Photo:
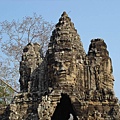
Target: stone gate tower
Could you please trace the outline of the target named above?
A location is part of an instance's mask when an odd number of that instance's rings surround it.
[[[86,54],[79,36],[71,20],[64,11],[60,18],[58,23],[57,23],[50,39],[50,41],[46,55],[43,60],[40,56],[40,46],[36,43],[32,44],[32,43],[29,44],[24,48],[23,53],[22,60],[20,64],[20,75],[21,93],[15,96],[14,101],[10,104],[9,108],[3,116],[2,115],[3,120],[9,120],[7,119],[14,120],[68,120],[72,115],[73,120],[120,120],[120,106],[117,98],[115,97],[113,89],[113,83],[114,81],[111,58],[109,57],[109,53],[107,49],[107,46],[103,39],[92,39],[89,48],[88,53]]]

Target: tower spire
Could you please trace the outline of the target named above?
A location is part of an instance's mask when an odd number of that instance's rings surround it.
[[[58,23],[56,25],[51,37],[50,42],[48,49],[47,60],[49,65],[49,71],[50,75],[49,77],[52,84],[52,85],[56,84],[61,85],[66,84],[75,85],[72,83],[76,83],[73,81],[77,81],[77,77],[76,79],[74,76],[79,73],[76,72],[78,72],[77,69],[72,67],[75,63],[77,67],[79,63],[79,62],[83,60],[83,59],[86,54],[82,45],[82,43],[76,29],[75,29],[74,25],[71,21],[70,17],[68,16],[66,12],[63,12],[60,18]],[[53,64],[49,64],[52,60]],[[53,75],[50,74],[52,73]]]

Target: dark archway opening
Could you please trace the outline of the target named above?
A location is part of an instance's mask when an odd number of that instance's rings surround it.
[[[70,114],[72,114],[73,118],[73,120],[78,120],[76,116],[76,114],[75,109],[74,109],[70,99],[68,95],[67,94],[63,94],[62,92],[61,96],[62,96],[60,100],[60,104],[59,102],[52,117],[51,120],[68,120],[70,118]]]

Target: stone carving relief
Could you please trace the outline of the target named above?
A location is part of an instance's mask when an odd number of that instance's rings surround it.
[[[107,46],[103,39],[92,39],[89,48],[88,53],[86,54],[79,36],[71,20],[64,11],[60,18],[58,23],[56,24],[55,29],[52,34],[46,55],[44,59],[41,58],[40,45],[36,43],[29,43],[23,50],[22,59],[20,63],[20,83],[21,93],[16,95],[7,112],[2,116],[3,120],[23,120],[21,119],[28,120],[32,119],[35,120],[68,120],[71,114],[75,120],[120,120],[120,106],[117,98],[115,97],[113,87],[113,82],[114,82],[111,58],[109,57],[109,53],[107,49]]]

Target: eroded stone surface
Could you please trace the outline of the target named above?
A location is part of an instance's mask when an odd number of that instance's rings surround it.
[[[20,84],[20,88],[21,92],[34,92],[38,91],[42,92],[44,89],[42,84],[44,83],[44,75],[45,67],[45,63],[41,57],[41,49],[39,44],[37,43],[30,43],[23,49],[22,60],[20,63],[20,70],[19,68],[20,74],[20,81],[19,79]]]
[[[109,53],[107,49],[107,45],[105,44],[104,40],[98,38],[92,40],[89,47],[88,54],[85,53],[80,37],[77,33],[77,31],[74,27],[74,25],[71,20],[65,12],[63,12],[52,34],[46,55],[43,60],[40,56],[40,46],[37,44],[29,44],[25,47],[23,51],[22,60],[20,66],[20,77],[21,93],[18,94],[10,105],[9,110],[3,116],[3,120],[7,119],[14,120],[68,120],[71,114],[75,120],[120,120],[120,106],[117,98],[115,97],[113,89],[113,83],[114,81],[111,58],[109,57]]]
[[[80,40],[80,36],[77,34],[77,30],[74,28],[74,24],[71,21],[71,20],[65,12],[64,12],[56,25],[56,27],[51,37],[48,49],[47,54],[48,70],[49,83],[51,86],[52,87],[62,87],[65,85],[71,86],[73,87],[77,84],[78,80],[79,69],[81,69],[82,67],[83,60],[86,54],[83,48],[82,44]],[[81,65],[81,68],[80,67]]]
[[[20,87],[21,91],[26,92],[30,91],[30,88],[32,83],[32,79],[33,73],[42,61],[42,59],[40,59],[40,48],[39,44],[34,45],[34,44],[31,43],[29,44],[23,49],[22,60],[20,63],[20,81],[19,79],[20,83]],[[35,80],[34,81],[35,83]]]

